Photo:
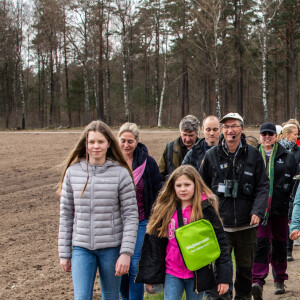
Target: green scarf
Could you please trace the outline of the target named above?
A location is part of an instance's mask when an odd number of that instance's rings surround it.
[[[275,157],[277,152],[278,146],[278,142],[276,142],[271,152],[271,153],[268,164],[266,162],[266,156],[264,148],[262,144],[260,145],[259,150],[261,153],[263,158],[267,173],[268,176],[270,181],[270,186],[268,198],[268,203],[267,207],[262,223],[263,226],[267,225],[269,216],[270,214],[272,198],[273,193],[274,175],[274,165]]]

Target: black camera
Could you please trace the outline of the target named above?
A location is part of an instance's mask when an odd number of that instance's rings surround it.
[[[253,190],[253,186],[251,184],[247,183],[246,182],[243,186],[243,193],[248,196],[252,195]]]

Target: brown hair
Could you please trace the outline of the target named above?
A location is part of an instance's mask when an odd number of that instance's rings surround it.
[[[118,162],[122,166],[127,169],[132,178],[132,173],[126,162],[118,142],[108,125],[101,121],[93,121],[87,125],[80,137],[76,145],[70,153],[64,163],[64,169],[62,177],[59,183],[58,193],[60,194],[62,189],[63,181],[68,167],[82,160],[82,159],[86,159],[87,163],[87,180],[83,189],[81,195],[84,193],[89,177],[88,167],[89,157],[87,151],[87,145],[88,135],[90,131],[99,132],[103,134],[110,144],[110,146],[107,150],[106,159],[110,159]]]
[[[168,180],[165,184],[160,192],[153,208],[153,212],[150,218],[149,222],[147,226],[147,233],[161,237],[165,237],[167,234],[167,228],[174,213],[180,201],[176,195],[175,190],[175,183],[178,178],[183,175],[187,176],[195,185],[194,190],[194,194],[192,202],[193,206],[190,222],[194,222],[195,221],[203,218],[202,205],[202,192],[212,201],[212,205],[218,214],[218,203],[217,198],[205,183],[195,168],[189,165],[184,165],[177,168],[171,175]]]

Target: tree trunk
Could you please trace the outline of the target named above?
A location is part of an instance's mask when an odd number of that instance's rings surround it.
[[[150,97],[149,78],[149,69],[150,69],[149,65],[148,52],[147,50],[148,46],[147,47],[148,42],[147,40],[147,36],[145,36],[145,41],[144,60],[144,75],[145,73],[144,80],[144,87],[145,97],[146,107],[146,111],[145,122],[146,120],[148,127],[150,124],[149,112],[150,110]]]
[[[156,114],[156,118],[158,122],[158,119],[160,106],[159,95],[159,85],[160,75],[159,73],[160,69],[159,65],[160,51],[160,0],[157,0],[158,6],[158,8],[154,11],[156,11],[155,20],[156,20],[155,25],[155,98]]]
[[[275,80],[274,81],[274,85],[273,106],[273,114],[275,122],[277,123],[279,119],[278,102],[278,58],[277,45],[275,45],[274,63],[275,68],[274,73]]]
[[[290,61],[289,57],[290,55],[289,46],[289,42],[288,33],[286,33],[286,97],[285,101],[286,105],[285,119],[287,120],[289,119],[290,111],[290,106],[289,104],[290,100],[289,93],[290,93],[289,89],[290,85]],[[288,30],[285,31],[288,32]]]
[[[69,82],[68,65],[67,48],[66,29],[66,22],[65,7],[62,9],[64,10],[63,15],[64,13],[63,20],[64,24],[63,29],[63,38],[64,44],[63,48],[64,52],[64,63],[65,81],[66,99],[67,103],[68,103],[67,107],[68,121],[68,127],[72,127],[72,117],[69,100],[70,95],[69,94]]]
[[[84,85],[84,123],[85,127],[88,123],[89,121],[89,92],[88,81],[88,77],[87,64],[85,60],[83,62],[83,67],[84,75],[83,73]]]
[[[267,122],[268,120],[268,112],[267,93],[267,60],[266,56],[267,52],[267,39],[264,33],[263,39],[262,58],[262,101],[264,109],[264,121]]]
[[[133,27],[132,20],[130,19],[129,38],[130,36],[129,43],[128,52],[129,56],[128,63],[128,94],[129,114],[129,120],[130,122],[134,122],[134,115],[133,111],[134,107],[133,106]]]
[[[98,119],[104,121],[104,88],[103,63],[103,15],[103,0],[102,1],[98,0],[98,8],[99,28],[99,44],[98,65]]]
[[[54,100],[55,96],[54,91],[54,69],[53,54],[53,50],[51,46],[50,51],[50,67],[49,65],[50,71],[50,103],[49,126],[53,126],[53,122],[54,106]]]
[[[200,100],[201,102],[200,107],[202,115],[203,120],[205,118],[207,114],[206,113],[206,78],[203,78],[201,81],[201,90],[200,94],[201,96],[201,100]]]
[[[110,46],[109,41],[109,21],[110,17],[108,16],[107,16],[106,35],[106,49],[105,53],[106,65],[106,91],[107,89],[106,96],[106,101],[105,110],[106,114],[105,115],[107,119],[108,124],[111,124],[111,118],[110,99],[110,95],[111,81],[110,68],[109,49]]]
[[[84,52],[83,56],[84,56],[83,60],[84,82],[84,117],[83,122],[84,120],[84,125],[87,125],[89,122],[89,95],[88,76],[87,64],[88,58],[88,42],[87,29],[87,25],[88,19],[87,21],[88,15],[87,17],[87,12],[85,9],[84,14]]]
[[[296,118],[296,89],[295,85],[296,81],[296,63],[295,58],[294,39],[294,32],[292,32],[291,35],[290,51],[291,63],[291,93],[292,111],[292,118]]]
[[[163,103],[165,90],[166,84],[167,66],[167,53],[165,53],[164,56],[164,68],[163,81],[161,93],[160,98],[159,108],[158,121],[158,127],[161,127],[162,125],[161,121],[162,113]],[[167,48],[166,46],[166,50],[167,52]]]
[[[128,94],[127,73],[126,60],[126,38],[125,33],[126,35],[125,28],[125,24],[123,24],[122,37],[122,66],[123,84],[123,96],[124,100],[125,116],[126,121],[129,122],[129,113]]]
[[[25,94],[24,90],[23,75],[23,70],[21,58],[21,52],[20,54],[19,61],[18,66],[19,64],[19,78],[20,92],[21,102],[22,120],[22,124],[21,122],[22,129],[25,129],[26,127],[26,123],[25,106]]]
[[[185,9],[185,0],[184,1],[183,24],[183,28],[182,47],[182,96],[181,111],[181,115],[182,119],[185,115],[189,114],[189,87],[188,70],[187,49],[186,25],[185,14],[186,14]]]

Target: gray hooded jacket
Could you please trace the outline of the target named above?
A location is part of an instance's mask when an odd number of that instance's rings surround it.
[[[72,255],[71,250],[72,246],[77,246],[92,250],[121,246],[120,254],[127,254],[132,255],[135,247],[138,224],[138,211],[135,191],[132,179],[127,170],[114,161],[106,160],[105,164],[101,166],[89,165],[89,180],[84,193],[80,196],[87,179],[87,168],[86,161],[82,161],[71,166],[67,169],[62,188],[60,206],[60,219],[58,245],[60,258],[70,259]]]

